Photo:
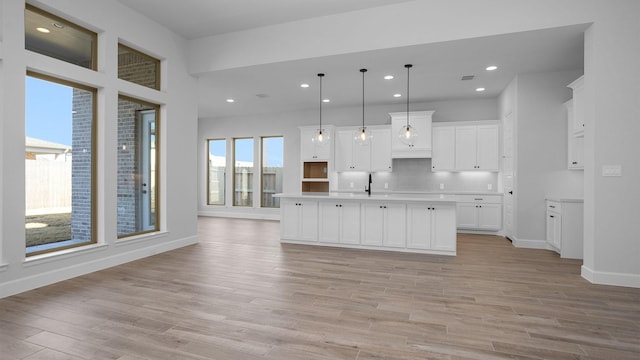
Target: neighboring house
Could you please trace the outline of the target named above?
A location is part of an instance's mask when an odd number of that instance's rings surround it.
[[[52,142],[27,136],[25,139],[25,159],[30,160],[41,160],[64,161],[71,161],[71,146]]]

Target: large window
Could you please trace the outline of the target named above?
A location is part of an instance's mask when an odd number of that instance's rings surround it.
[[[254,142],[253,138],[238,138],[234,140],[234,184],[233,205],[251,207],[253,204],[253,195],[254,149]]]
[[[25,16],[25,49],[60,60],[95,70],[97,69],[97,34],[93,32],[61,18],[30,5],[26,3]]]
[[[118,165],[117,184],[117,232],[119,238],[159,230],[158,197],[158,153],[158,124],[159,106],[124,96],[120,96],[118,102],[118,152],[117,161]]]
[[[226,167],[226,140],[222,139],[212,139],[208,141],[208,154],[207,162],[208,166],[207,181],[207,203],[210,205],[225,205],[225,189]]]
[[[96,89],[30,72],[26,76],[25,181],[25,219],[26,253],[30,255],[82,245],[95,242],[95,137],[95,129]]]
[[[262,140],[261,193],[261,207],[280,207],[279,198],[272,197],[274,194],[282,192],[283,160],[283,137],[263,137]]]
[[[152,57],[122,44],[118,44],[118,78],[157,90],[160,90],[160,60],[156,59]]]

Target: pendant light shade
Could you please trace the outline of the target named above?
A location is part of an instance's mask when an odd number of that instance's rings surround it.
[[[322,96],[322,78],[326,75],[322,73],[318,73],[317,75],[319,79],[319,126],[315,132],[314,136],[312,140],[315,143],[319,145],[323,145],[328,143],[330,138],[330,133],[325,131],[325,130],[322,126],[322,105],[323,101]]]
[[[410,69],[412,66],[411,64],[407,64],[404,66],[407,70],[407,93],[406,97],[407,101],[406,106],[406,124],[402,127],[397,135],[400,141],[404,144],[411,146],[413,146],[419,134],[414,127],[410,125],[409,116],[409,99],[410,81],[409,83],[410,75]]]
[[[367,145],[370,143],[372,135],[365,125],[364,93],[365,87],[364,80],[367,69],[359,69],[362,74],[362,126],[358,129],[354,138],[355,142],[360,145]]]

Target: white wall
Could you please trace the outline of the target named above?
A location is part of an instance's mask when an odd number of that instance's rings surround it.
[[[24,3],[20,1],[3,1],[2,24],[3,59],[0,69],[0,91],[3,105],[0,109],[1,131],[0,165],[2,163],[0,225],[1,263],[7,265],[0,268],[0,297],[8,295],[197,242],[196,179],[183,174],[196,174],[197,107],[195,101],[195,81],[186,71],[185,41],[164,28],[115,2],[76,0],[44,0],[33,4],[57,15],[71,19],[98,32],[99,70],[95,72],[24,50]],[[24,154],[24,150],[25,88],[25,72],[27,68],[98,88],[97,126],[98,130],[97,153],[97,228],[98,244],[32,257],[25,259],[24,199]],[[116,232],[117,214],[116,208],[117,138],[117,98],[119,93],[161,104],[160,135],[161,177],[160,188],[161,232],[118,241]],[[160,92],[117,79],[117,45],[119,40],[164,60],[162,73],[164,86]]]
[[[189,41],[190,62],[189,66],[191,73],[202,73],[224,69],[283,61],[492,35],[578,24],[593,23],[585,39],[585,60],[586,92],[590,97],[585,136],[585,256],[583,276],[594,282],[640,286],[640,242],[636,241],[634,220],[640,217],[640,209],[630,194],[637,192],[635,185],[640,177],[640,164],[636,158],[640,148],[637,138],[638,123],[640,43],[637,35],[640,31],[640,3],[636,0],[531,0],[523,1],[501,0],[441,0],[417,1],[289,23]],[[623,177],[605,178],[599,175],[604,164],[620,164],[623,168]],[[519,188],[520,194],[528,190]]]

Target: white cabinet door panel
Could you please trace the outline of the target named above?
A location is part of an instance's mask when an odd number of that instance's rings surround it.
[[[348,244],[360,244],[360,203],[342,203],[341,212],[340,230],[341,228],[340,242]]]
[[[406,206],[403,204],[387,204],[385,209],[386,215],[386,223],[385,236],[383,242],[383,246],[394,247],[405,247],[406,237]]]

